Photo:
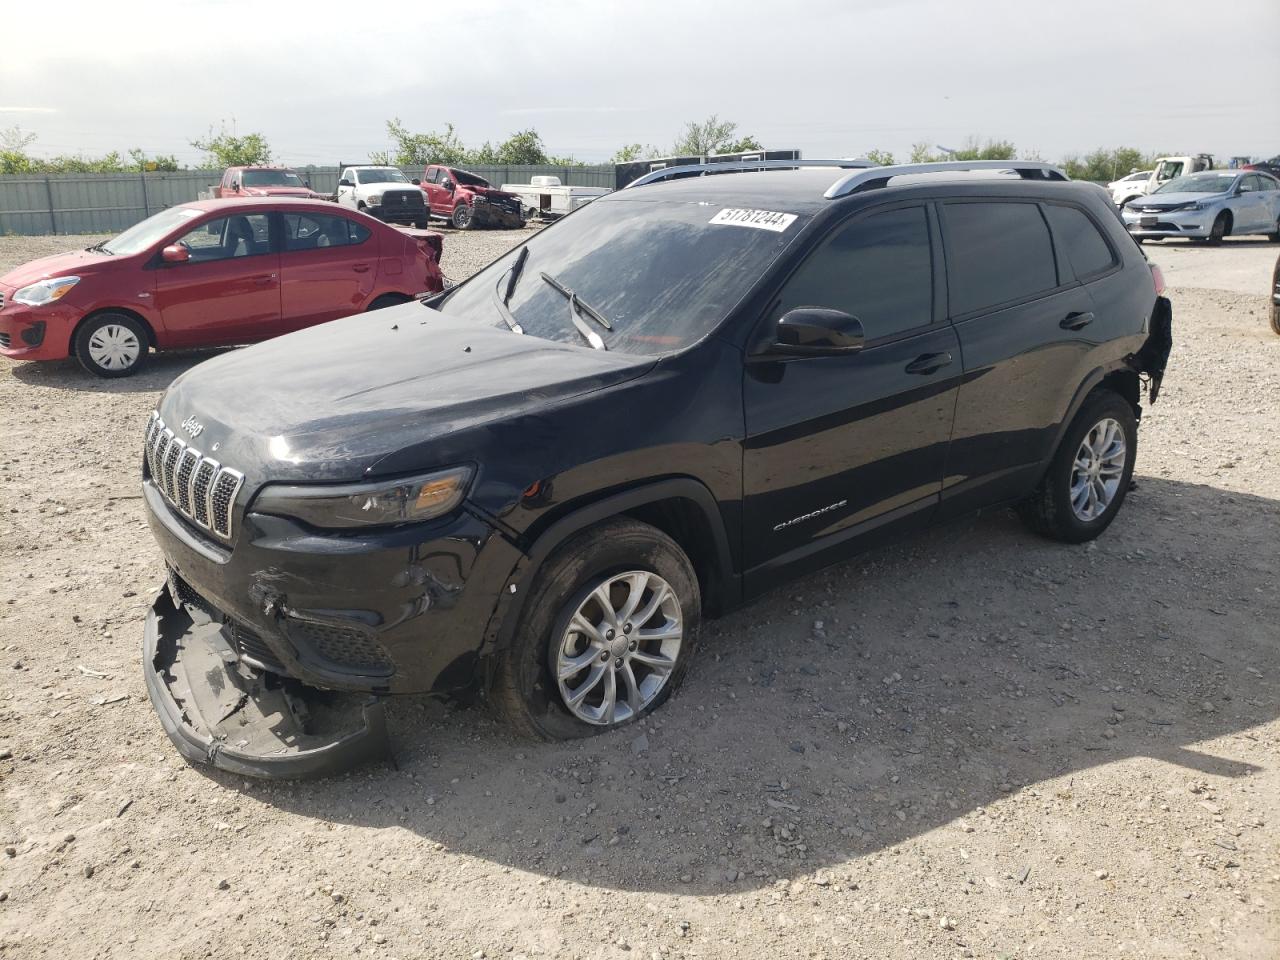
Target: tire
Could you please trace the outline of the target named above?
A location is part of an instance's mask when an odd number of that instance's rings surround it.
[[[425,219],[417,220],[413,224],[416,229],[429,229],[429,219]]]
[[[1275,231],[1267,235],[1269,241],[1273,243],[1280,243],[1280,219],[1278,219],[1276,225]]]
[[[1043,479],[1031,497],[1018,506],[1018,512],[1030,529],[1043,536],[1069,543],[1079,543],[1095,539],[1110,525],[1123,503],[1132,477],[1137,449],[1137,421],[1135,411],[1128,401],[1112,390],[1094,391],[1086,401],[1066,432]],[[1104,507],[1095,512],[1089,507],[1102,507],[1102,497],[1095,502],[1088,497],[1088,470],[1082,471],[1077,468],[1077,456],[1083,454],[1086,438],[1097,444],[1105,439],[1101,431],[1104,423],[1116,426],[1125,443],[1118,472],[1112,475],[1107,467],[1114,467],[1115,458],[1100,458],[1103,470],[1098,480],[1109,493]],[[1073,502],[1073,480],[1086,479],[1083,501]],[[1108,486],[1114,480],[1114,490]]]
[[[470,207],[465,203],[459,203],[455,208],[451,217],[451,221],[454,227],[460,230],[467,230],[471,229],[474,223],[473,213]]]
[[[643,718],[663,703],[684,678],[695,650],[701,615],[701,597],[695,572],[686,554],[669,536],[650,525],[619,517],[576,534],[550,555],[536,575],[509,647],[497,654],[490,696],[493,707],[504,721],[524,736],[548,740],[576,739],[613,729]],[[613,605],[624,614],[635,582],[643,583],[638,603],[647,608],[660,596],[668,596],[642,624],[618,623],[619,631],[610,632],[596,590],[604,585]],[[677,641],[640,638],[641,629],[652,635],[663,629],[682,631]],[[593,643],[586,632],[573,629],[580,611],[582,618],[600,628]],[[567,674],[562,682],[553,672],[553,666],[581,661],[580,672]],[[611,722],[606,713],[606,693],[612,682],[617,694]],[[568,693],[584,694],[576,709],[568,706]],[[625,702],[627,690],[634,690],[634,708]],[[650,670],[649,661],[662,665],[661,670]],[[593,719],[583,718],[594,711],[600,714]]]
[[[1229,231],[1228,215],[1224,212],[1219,214],[1215,219],[1209,235],[1206,239],[1206,242],[1211,245],[1216,245],[1220,244]]]
[[[409,302],[412,298],[401,294],[383,294],[373,300],[365,310],[369,312],[395,306]]]
[[[73,345],[75,355],[85,370],[102,378],[118,378],[132,375],[144,366],[148,358],[150,342],[146,329],[140,322],[127,314],[109,312],[99,314],[86,321],[76,333]]]

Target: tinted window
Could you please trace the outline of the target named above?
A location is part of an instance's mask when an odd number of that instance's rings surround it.
[[[183,236],[176,242],[187,246],[190,251],[190,262],[202,262],[257,255],[270,252],[269,219],[267,214],[251,215],[234,215],[213,220],[194,229]]]
[[[961,314],[1034,295],[1051,289],[1057,285],[1056,266],[1048,228],[1036,204],[1016,202],[946,203],[947,238],[951,270],[949,277],[952,314]]]
[[[285,250],[290,251],[320,249],[359,243],[370,235],[368,229],[349,220],[345,217],[315,214],[286,214],[284,218],[285,228]]]
[[[1115,262],[1112,251],[1094,223],[1080,209],[1046,204],[1045,212],[1060,248],[1064,250],[1077,278],[1084,279],[1109,269]]]
[[[814,251],[788,281],[781,295],[777,316],[800,306],[826,307],[850,313],[862,322],[868,341],[929,324],[932,319],[932,272],[929,230],[924,207],[912,207],[875,214],[858,220],[841,229]]]

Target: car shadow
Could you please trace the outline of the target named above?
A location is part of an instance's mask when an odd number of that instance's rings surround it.
[[[236,348],[225,347],[196,350],[153,352],[142,370],[130,376],[118,378],[102,378],[88,372],[74,359],[37,362],[15,362],[10,365],[14,379],[33,386],[82,392],[123,394],[156,392],[165,389],[177,376],[204,361]]]
[[[395,761],[326,781],[267,785],[211,771],[207,777],[296,814],[331,823],[410,831],[428,843],[524,871],[611,889],[726,894],[831,867],[899,845],[934,828],[982,823],[986,806],[1019,791],[1039,791],[1038,806],[1105,804],[1115,786],[1078,776],[1098,766],[1148,757],[1178,767],[1178,792],[1191,782],[1247,776],[1259,768],[1228,756],[1216,737],[1256,739],[1250,729],[1278,718],[1280,651],[1267,634],[1278,615],[1273,573],[1280,565],[1280,502],[1200,485],[1142,477],[1116,522],[1094,545],[1066,546],[1035,538],[1006,511],[955,522],[791,583],[704,629],[698,660],[680,692],[644,724],[573,743],[535,743],[513,739],[481,709],[446,709],[420,697],[393,700],[389,723],[397,736]]]

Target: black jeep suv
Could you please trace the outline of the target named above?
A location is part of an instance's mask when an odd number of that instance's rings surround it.
[[[384,747],[383,693],[480,693],[524,733],[569,738],[629,722],[659,706],[689,669],[702,616],[721,614],[787,578],[828,564],[875,540],[996,504],[1014,504],[1036,532],[1073,544],[1098,536],[1113,520],[1131,483],[1144,378],[1154,399],[1170,348],[1170,312],[1152,270],[1099,187],[1070,181],[1043,163],[870,168],[803,167],[734,172],[737,165],[664,171],[578,210],[436,299],[342,320],[209,360],[175,380],[146,429],[143,491],[150,522],[168,564],[167,583],[146,623],[145,664],[150,693],[167,731],[186,756],[247,774],[294,776],[329,772]],[[353,692],[364,713],[344,713]]]

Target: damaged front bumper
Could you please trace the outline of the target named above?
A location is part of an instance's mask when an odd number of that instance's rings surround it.
[[[273,779],[301,779],[334,775],[357,765],[390,755],[382,698],[321,691],[266,671],[256,670],[240,662],[224,638],[220,625],[176,602],[165,585],[146,617],[143,646],[143,665],[149,697],[165,731],[184,758],[237,774]]]

